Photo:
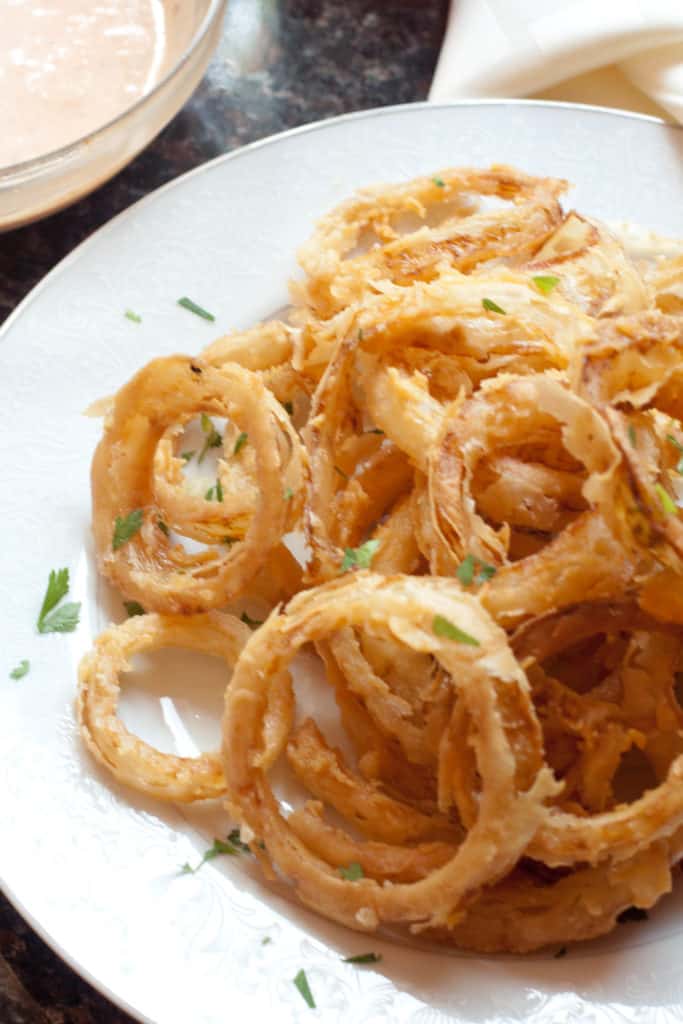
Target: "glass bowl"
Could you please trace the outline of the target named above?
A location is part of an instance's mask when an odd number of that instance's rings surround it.
[[[44,217],[74,202],[108,180],[129,162],[152,140],[180,109],[198,86],[219,40],[226,0],[183,0],[181,30],[185,37],[176,42],[176,52],[180,54],[150,91],[112,120],[78,140],[48,154],[0,169],[0,231],[5,231]]]

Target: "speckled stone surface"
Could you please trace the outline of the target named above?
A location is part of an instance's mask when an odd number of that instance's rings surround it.
[[[230,0],[220,47],[197,93],[155,142],[111,182],[74,206],[38,224],[0,236],[0,322],[54,264],[111,217],[162,184],[209,159],[276,132],[344,112],[426,99],[445,26],[449,0]],[[130,1024],[131,1019],[104,999],[56,957],[0,895],[0,1024]]]

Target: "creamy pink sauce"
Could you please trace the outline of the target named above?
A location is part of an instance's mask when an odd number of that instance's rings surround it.
[[[166,24],[164,0],[0,0],[0,168],[48,153],[81,138],[123,112],[154,84],[164,63],[166,44]]]

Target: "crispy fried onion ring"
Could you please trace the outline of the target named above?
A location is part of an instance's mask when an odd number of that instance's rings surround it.
[[[400,576],[390,578],[364,573],[302,593],[254,634],[239,660],[226,699],[223,732],[224,765],[232,810],[264,844],[272,863],[294,884],[298,897],[309,906],[353,928],[371,932],[382,922],[409,923],[413,928],[453,926],[461,917],[467,903],[511,868],[547,813],[544,801],[557,793],[557,785],[540,760],[529,773],[520,773],[516,748],[538,748],[538,727],[530,703],[526,678],[509,649],[504,635],[475,600],[450,581]],[[432,655],[451,679],[454,697],[466,707],[472,726],[467,739],[474,749],[482,786],[477,820],[448,861],[429,863],[428,873],[414,881],[396,881],[382,874],[352,882],[340,876],[336,863],[324,861],[324,833],[308,848],[305,837],[315,811],[300,813],[297,828],[291,827],[280,808],[261,764],[263,722],[271,679],[281,673],[302,645],[361,624],[369,633],[390,634],[410,650]],[[429,838],[435,823],[358,779],[343,764],[339,754],[327,748],[310,721],[289,741],[288,754],[317,798],[332,803],[338,811],[373,841],[402,842]],[[474,636],[477,647],[435,634],[433,622],[438,615]],[[371,870],[373,846],[364,862]]]
[[[176,356],[153,360],[119,391],[94,458],[92,470],[93,524],[99,569],[130,598],[139,601],[148,609],[170,612],[204,610],[222,605],[242,591],[277,551],[282,537],[297,521],[302,503],[305,455],[287,414],[255,374],[235,365],[218,370],[188,357]],[[173,529],[182,527],[155,501],[153,463],[155,450],[168,428],[201,412],[228,418],[247,434],[258,488],[254,511],[243,540],[191,554],[170,538],[159,522]],[[143,525],[131,539],[114,550],[112,541],[116,519],[126,517],[134,510],[143,510]],[[225,521],[223,539],[231,541],[229,514]],[[296,491],[286,483],[288,479],[300,482]],[[216,516],[220,522],[220,502],[215,500]]]
[[[556,374],[542,374],[526,377],[500,376],[446,416],[439,442],[430,451],[428,494],[418,504],[419,515],[427,518],[421,529],[423,551],[435,573],[451,574],[468,553],[499,568],[481,596],[485,605],[499,621],[510,627],[525,618],[584,599],[620,594],[634,575],[634,557],[629,550],[630,524],[625,509],[634,505],[619,453],[607,425],[593,407],[573,393]],[[501,452],[514,452],[529,465],[529,472],[516,471],[511,504],[520,501],[519,510],[511,509],[497,528],[480,515],[472,492],[478,477],[484,479],[484,508],[491,508],[491,467],[486,465],[486,457]],[[539,533],[545,542],[539,549],[512,563],[510,525]],[[554,485],[539,491],[538,480],[551,477]]]
[[[588,784],[604,786],[614,775],[621,753],[633,746],[641,748],[662,781],[630,803],[614,803],[613,808],[594,814],[574,813],[554,806],[528,848],[528,854],[552,866],[581,862],[596,864],[607,856],[616,862],[641,852],[655,840],[669,838],[683,823],[683,748],[679,735],[683,725],[683,715],[674,694],[675,674],[682,656],[681,635],[661,633],[664,627],[633,606],[587,605],[537,621],[522,629],[513,640],[513,648],[523,665],[532,657],[539,664],[562,651],[567,645],[600,635],[627,631],[632,638],[622,665],[615,675],[584,695],[578,695],[560,681],[532,675],[532,688],[538,687],[533,700],[546,706],[540,720],[555,713],[553,706],[560,704],[566,735],[572,730],[582,738],[578,767]]]
[[[299,261],[307,276],[305,282],[291,285],[294,303],[325,319],[362,297],[375,283],[387,280],[405,286],[437,276],[442,265],[466,272],[484,262],[498,258],[530,258],[561,219],[561,209],[557,199],[567,184],[556,179],[530,177],[503,166],[484,171],[461,169],[443,171],[439,176],[419,178],[403,185],[366,189],[339,206],[321,220],[312,238],[299,252]],[[477,199],[487,195],[511,201],[505,209],[480,210]],[[427,220],[441,217],[441,223],[428,227]],[[369,244],[368,251],[355,255],[357,248]],[[401,225],[411,218],[417,227]]]
[[[595,339],[595,321],[558,294],[544,295],[534,283],[532,274],[495,266],[469,276],[450,270],[431,282],[418,282],[408,289],[386,283],[379,294],[325,322],[309,321],[302,330],[301,355],[303,372],[317,380],[342,338],[352,335],[367,348],[409,368],[428,373],[436,398],[453,398],[464,384],[470,388],[500,372],[526,373],[567,366],[577,346]],[[493,303],[505,313],[488,308],[485,303]]]
[[[649,312],[629,317],[622,317],[603,327],[598,340],[578,350],[574,368],[576,385],[589,400],[601,406],[630,471],[640,508],[647,520],[647,530],[643,525],[643,542],[659,561],[683,574],[683,523],[680,517],[679,473],[683,410],[683,334],[680,318],[663,313]]]
[[[484,953],[514,952],[525,953],[553,943],[592,939],[611,931],[622,911],[631,907],[650,908],[672,888],[670,865],[679,859],[683,850],[683,829],[670,843],[657,842],[632,858],[616,862],[608,861],[594,867],[580,868],[551,882],[544,882],[523,864],[501,882],[485,891],[479,901],[471,908],[463,922],[455,926],[451,933],[443,938],[460,946]]]
[[[119,782],[160,799],[185,803],[223,796],[226,789],[220,754],[207,752],[195,758],[181,757],[161,752],[130,733],[117,715],[121,675],[130,669],[129,659],[136,654],[169,646],[179,646],[222,658],[231,670],[250,635],[249,628],[233,616],[213,611],[191,616],[149,614],[135,617],[116,627],[111,627],[99,636],[92,651],[84,657],[80,665],[77,710],[82,735],[90,752]],[[262,755],[269,764],[276,758],[288,733],[293,707],[293,695],[289,676],[285,673],[273,678],[264,725]]]
[[[645,309],[650,303],[649,288],[620,243],[604,226],[596,224],[572,211],[538,251],[527,267],[536,275],[557,277],[557,292],[592,316],[601,317],[632,313]]]

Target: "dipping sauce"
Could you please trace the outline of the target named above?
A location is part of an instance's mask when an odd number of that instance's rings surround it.
[[[166,22],[164,0],[0,0],[0,168],[52,152],[99,128],[128,108],[155,83],[164,64],[166,44]]]

